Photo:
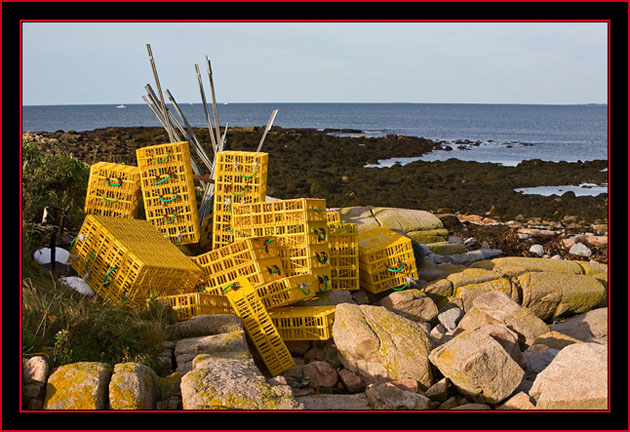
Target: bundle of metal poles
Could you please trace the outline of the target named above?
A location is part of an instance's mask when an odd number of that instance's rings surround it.
[[[225,149],[228,122],[221,135],[211,63],[206,55],[205,59],[212,101],[212,119],[209,111],[202,80],[199,65],[195,64],[195,71],[199,87],[213,153],[212,161],[208,155],[206,149],[195,133],[193,128],[188,121],[170,91],[166,89],[166,94],[172,106],[179,117],[179,121],[167,106],[162,91],[155,63],[150,44],[146,44],[147,50],[153,73],[157,90],[157,96],[149,83],[144,87],[148,94],[142,97],[145,102],[166,131],[171,142],[187,141],[207,170],[205,173],[194,158],[191,158],[193,173],[200,177],[209,174],[210,182],[200,180],[203,191],[203,196],[199,205],[198,213],[201,222],[211,214],[214,194],[214,171],[217,154]],[[278,110],[274,109],[259,143],[256,151],[260,152],[266,136],[272,125]]]

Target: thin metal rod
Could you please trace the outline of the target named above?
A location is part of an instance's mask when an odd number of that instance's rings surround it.
[[[221,151],[223,151],[226,140],[227,130],[228,132],[228,127],[229,123],[227,121],[225,127],[224,132],[221,139]]]
[[[270,118],[267,124],[258,146],[256,152],[260,152],[261,149],[263,145],[263,143],[268,132],[271,128],[274,120],[278,111],[278,109],[274,109],[272,113]]]
[[[216,135],[216,141],[220,143],[220,134],[219,125],[218,110],[217,108],[215,92],[213,80],[213,75],[211,67],[211,63],[207,56],[205,57],[211,92],[213,107],[213,114],[215,123]]]
[[[152,68],[156,85],[160,98],[161,104],[160,106],[163,118],[166,119],[168,118],[166,111],[167,110],[159,80],[157,70],[152,53],[150,44],[146,44],[148,54]],[[167,124],[169,127],[169,136],[172,141],[174,137],[172,135],[173,131],[168,122]]]
[[[191,141],[183,129],[179,124],[176,119],[170,111],[168,111],[170,118],[175,124],[182,134],[183,137],[189,142]],[[142,96],[143,99],[160,122],[166,130],[164,123],[157,111],[152,107],[146,96]],[[202,175],[201,170],[199,166],[195,160],[191,157],[191,162],[193,173],[200,176]],[[207,186],[204,181],[200,181],[203,188],[205,189]],[[181,140],[174,130],[177,141],[182,141]],[[151,98],[151,95],[148,97]]]
[[[212,145],[213,152],[215,153],[218,151],[218,147],[213,131],[211,119],[209,113],[201,76],[198,64],[195,64],[195,69],[201,95],[204,110],[206,117],[210,137]]]
[[[180,109],[174,98],[167,88],[166,93],[169,99],[172,103],[175,109],[184,123],[184,124],[188,130],[190,135],[193,139],[195,144],[195,149],[200,158],[205,165],[210,169],[211,169],[212,164],[203,150],[203,149],[194,131]]]
[[[170,110],[167,107],[166,111],[167,117],[162,117],[162,121],[166,124],[165,128],[169,134],[169,138],[173,142],[180,141],[180,138],[176,132],[174,126],[170,123],[170,119],[174,117],[173,116]],[[160,106],[157,96],[150,85],[150,84],[145,85],[145,89],[149,98],[157,108]]]

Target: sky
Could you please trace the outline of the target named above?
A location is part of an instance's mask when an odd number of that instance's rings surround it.
[[[205,57],[211,60],[217,100],[221,102],[360,102],[552,104],[607,103],[608,68],[607,23],[219,23],[25,23],[22,29],[23,105],[108,104],[143,104],[146,83],[157,89],[145,45],[150,43],[163,92],[168,88],[178,103],[201,103],[201,98],[194,65],[199,64],[208,101],[210,97]]]

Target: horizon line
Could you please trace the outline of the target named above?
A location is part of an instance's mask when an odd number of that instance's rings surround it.
[[[299,102],[295,101],[273,102],[251,102],[253,101],[242,102],[218,101],[216,105],[237,104],[415,104],[438,105],[608,105],[608,102],[582,102],[566,103],[562,102],[546,103],[501,102],[402,102],[390,101],[386,102],[382,101],[356,102],[337,101],[323,102]],[[110,105],[114,106],[123,105],[147,105],[144,103],[136,102],[122,103],[71,103],[49,104],[22,104],[23,107],[66,106],[106,106]],[[180,102],[179,105],[202,105],[204,102]],[[165,104],[172,106],[170,102]],[[213,104],[208,103],[209,107]]]

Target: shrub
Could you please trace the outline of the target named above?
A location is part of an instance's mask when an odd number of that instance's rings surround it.
[[[22,215],[25,222],[40,222],[45,207],[70,208],[67,223],[67,228],[76,228],[81,224],[85,216],[83,210],[88,183],[90,166],[70,155],[58,154],[42,154],[38,148],[31,142],[24,140],[22,144]]]

